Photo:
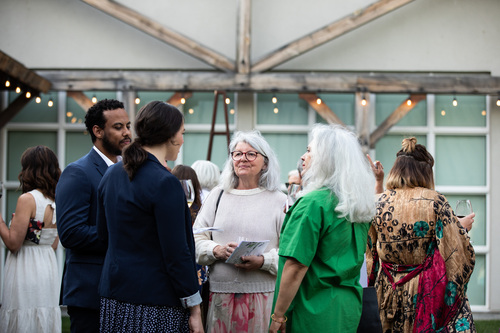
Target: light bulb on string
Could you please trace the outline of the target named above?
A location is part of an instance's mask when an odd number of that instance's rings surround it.
[[[97,104],[97,98],[95,94],[94,94],[91,100],[93,101],[91,102],[95,104],[96,102]]]
[[[189,114],[194,114],[194,110],[195,109],[191,108],[188,110]]]
[[[406,101],[407,106],[411,106],[412,104],[411,96],[409,96]]]
[[[183,97],[182,96],[180,101],[183,106],[186,102],[186,99]]]
[[[51,97],[48,102],[48,106],[51,107],[55,104],[54,103]]]
[[[8,78],[5,82],[5,87],[10,87],[11,83],[9,79]]]
[[[319,106],[322,102],[321,98],[318,97],[316,101],[316,102]]]
[[[274,104],[278,103],[276,102],[278,101],[276,96],[274,94],[272,98],[272,103]]]
[[[274,107],[273,111],[276,115],[279,111],[278,107]]]
[[[362,98],[360,103],[361,103],[362,106],[366,106],[367,105],[367,101],[365,95],[363,94]]]
[[[234,108],[231,108],[230,110],[230,114],[234,115],[235,113],[235,112]]]
[[[73,113],[70,111],[69,110],[66,114],[67,117],[69,118],[73,117]]]
[[[17,87],[16,88],[15,92],[19,94],[21,92],[21,88],[19,86]]]
[[[486,116],[487,113],[486,110],[482,110],[481,114],[482,116]]]
[[[442,116],[445,116],[446,115],[446,111],[444,110],[442,110],[441,113]]]
[[[135,99],[135,103],[136,105],[140,104],[141,100],[138,94],[137,94]]]
[[[228,97],[226,97],[225,101],[226,105],[229,105],[230,103],[230,98]]]
[[[35,101],[37,104],[41,103],[41,97],[39,96],[38,95],[35,99]]]
[[[500,107],[500,96],[499,96],[496,102],[496,105]]]
[[[27,99],[30,99],[31,98],[31,94],[30,91],[27,91],[25,95]]]
[[[454,97],[452,101],[452,104],[455,108],[458,104],[458,102],[455,96]]]

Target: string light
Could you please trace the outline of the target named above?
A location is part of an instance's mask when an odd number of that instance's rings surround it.
[[[228,97],[226,97],[225,101],[226,105],[229,105],[230,103],[230,98]]]
[[[188,110],[189,114],[193,114],[194,113],[194,109],[192,108],[191,108]]]
[[[362,106],[366,106],[367,105],[367,101],[364,92],[363,95],[360,103],[361,103]]]
[[[235,111],[233,107],[231,110],[230,108],[230,114],[234,115],[235,113]]]
[[[412,104],[411,96],[409,96],[406,101],[406,104],[409,106],[413,105]]]
[[[320,105],[321,105],[322,101],[321,98],[318,97],[316,101],[317,104]]]
[[[481,111],[482,116],[486,116],[486,110],[482,110],[482,113]]]
[[[136,105],[140,104],[141,100],[138,93],[136,94],[135,103]]]
[[[180,101],[183,106],[186,102],[186,99],[183,97],[182,96]]]
[[[69,118],[73,116],[73,113],[70,111],[69,110],[66,114],[67,117]]]
[[[95,94],[94,94],[92,98],[93,99],[91,99],[94,104],[97,103],[97,98]]]
[[[272,103],[275,104],[278,102],[277,98],[274,94],[272,98]]]
[[[5,87],[10,87],[11,83],[8,78],[5,82]]]
[[[500,93],[497,99],[496,104],[496,105],[500,107]]]
[[[54,103],[51,97],[48,102],[48,106],[51,107],[55,104]]]
[[[35,99],[35,101],[37,104],[41,103],[41,97],[39,96],[38,95]]]
[[[444,110],[442,110],[441,113],[442,116],[445,116],[446,115],[446,111]]]
[[[18,86],[17,88],[16,86],[15,92],[19,94],[21,92],[21,88]]]
[[[274,107],[273,111],[276,115],[279,111],[280,110],[276,107]]]
[[[30,99],[31,98],[31,94],[30,91],[27,91],[25,95],[27,99]]]
[[[454,97],[452,103],[452,104],[454,107],[458,106],[458,102],[455,96]]]

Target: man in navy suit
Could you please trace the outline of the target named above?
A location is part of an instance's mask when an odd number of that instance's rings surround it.
[[[96,227],[97,205],[97,189],[101,179],[109,166],[117,162],[121,157],[122,149],[131,142],[130,120],[122,102],[106,99],[98,102],[88,110],[85,119],[86,128],[92,139],[93,147],[88,154],[67,166],[60,177],[56,190],[56,200],[57,228],[61,243],[66,249],[66,258],[61,291],[62,305],[67,305],[68,313],[70,317],[72,333],[89,332],[99,332],[99,311],[100,299],[98,293],[98,286],[107,246],[98,240]]]

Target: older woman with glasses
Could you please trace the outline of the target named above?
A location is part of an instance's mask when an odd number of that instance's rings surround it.
[[[280,185],[279,168],[277,158],[267,142],[257,131],[236,133],[230,144],[230,154],[221,175],[221,184],[211,191],[199,213],[194,228],[214,227],[221,231],[206,232],[195,235],[197,262],[202,265],[209,265],[209,279],[210,287],[209,306],[207,318],[207,332],[266,332],[269,323],[277,271],[279,234],[284,217],[283,206],[287,198],[279,189]],[[268,240],[267,246],[261,255],[243,256],[241,264],[231,264],[225,263],[238,245],[239,240],[257,241]]]

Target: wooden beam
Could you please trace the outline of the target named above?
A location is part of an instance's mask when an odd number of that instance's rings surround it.
[[[320,104],[317,103],[318,97],[315,93],[299,93],[299,97],[307,102],[322,118],[330,124],[337,124],[341,125],[345,127],[346,126],[334,112],[323,102]]]
[[[411,105],[407,105],[407,100],[403,101],[393,112],[393,113],[386,118],[378,127],[378,128],[371,133],[369,140],[370,148],[374,149],[376,144],[390,129],[390,128],[396,124],[410,111],[421,101],[426,99],[426,94],[411,94],[410,96],[412,101]]]
[[[258,61],[252,66],[251,71],[254,73],[266,71],[308,51],[345,34],[367,23],[409,3],[415,0],[380,0],[343,18],[309,34],[286,45]]]
[[[95,104],[81,91],[67,91],[67,96],[70,97],[75,100],[75,101],[86,113],[89,108],[93,106]]]
[[[33,71],[27,68],[22,64],[17,61],[1,51],[0,52],[0,72],[2,72],[12,81],[16,81],[21,84],[28,87],[31,91],[32,94],[37,94],[40,92],[46,93],[50,90],[51,86],[51,82],[47,80]]]
[[[182,104],[181,101],[182,98],[185,98],[186,100],[191,97],[192,97],[192,92],[188,91],[186,92],[176,92],[165,102],[167,103],[177,107]]]
[[[237,72],[241,74],[248,74],[250,71],[250,55],[251,33],[251,0],[238,0],[238,11],[237,34],[237,58],[236,62],[237,66]]]
[[[10,103],[8,107],[0,113],[0,129],[2,129],[15,115],[21,111],[23,107],[27,105],[30,102],[31,98],[26,98],[25,94],[20,94],[14,101]]]
[[[235,65],[233,61],[222,55],[177,32],[167,28],[135,11],[116,2],[107,0],[81,0],[84,2],[140,30],[145,33],[158,39],[218,69],[229,72],[235,72]]]
[[[58,70],[41,70],[37,71],[52,82],[54,90],[66,91],[71,90],[105,90],[110,91],[129,90],[132,85],[136,90],[169,91],[213,91],[217,90],[255,92],[310,92],[315,93],[319,91],[326,93],[333,92],[354,93],[361,88],[367,92],[378,93],[401,93],[408,94],[408,92],[442,94],[486,94],[497,95],[500,90],[500,77],[493,77],[486,73],[466,74],[436,74],[432,73],[378,74],[358,73],[310,72],[265,73],[244,75],[218,72],[178,71],[138,71]]]

